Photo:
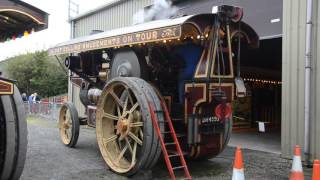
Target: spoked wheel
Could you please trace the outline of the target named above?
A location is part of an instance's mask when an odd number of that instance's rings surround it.
[[[80,125],[78,115],[78,113],[75,107],[71,102],[67,102],[61,107],[60,111],[59,120],[59,124],[60,134],[61,140],[63,144],[69,147],[74,147],[76,144],[78,140]]]
[[[148,83],[141,79],[135,78],[130,78],[116,77],[106,85],[99,99],[97,109],[96,130],[99,147],[104,159],[109,167],[115,172],[123,175],[130,176],[142,169],[147,169],[152,167],[158,159],[161,152],[161,148],[155,131],[153,127],[148,106],[150,102],[157,110],[161,110],[160,102],[157,96]],[[163,115],[159,114],[158,117],[159,121],[163,119]],[[159,128],[163,130],[163,125]]]

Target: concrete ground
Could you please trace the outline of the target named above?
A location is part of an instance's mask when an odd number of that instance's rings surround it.
[[[243,148],[260,151],[273,153],[281,155],[281,134],[276,132],[268,132],[264,133],[254,132],[238,132],[232,134],[229,144],[229,146],[234,147],[240,146]]]
[[[94,129],[82,127],[81,129],[78,143],[75,149],[71,149],[66,147],[60,143],[59,134],[56,122],[41,119],[29,118],[28,120],[29,140],[27,158],[24,171],[21,178],[23,180],[67,180],[71,179],[92,180],[107,179],[124,180],[128,178],[117,175],[108,170],[100,154],[96,140]],[[243,153],[245,165],[245,173],[246,179],[258,179],[263,180],[288,179],[291,164],[289,160],[281,159],[280,155],[253,150],[243,149]],[[234,148],[228,146],[222,154],[215,158],[204,161],[195,161],[189,162],[189,169],[193,179],[231,179]],[[153,170],[146,172],[140,173],[131,178],[140,180],[147,179],[169,179],[167,169],[162,159]],[[310,168],[307,173],[306,179],[310,179]]]

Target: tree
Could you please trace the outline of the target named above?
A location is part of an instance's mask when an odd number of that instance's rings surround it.
[[[7,70],[9,78],[13,79],[17,81],[17,85],[21,92],[29,94],[36,92],[43,97],[48,97],[57,95],[62,94],[67,92],[68,83],[68,79],[66,74],[66,70],[62,68],[54,58],[48,56],[47,51],[39,51],[39,52],[24,54],[26,55],[21,55],[8,59],[8,65]]]

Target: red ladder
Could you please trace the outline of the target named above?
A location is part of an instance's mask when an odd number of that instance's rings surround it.
[[[176,180],[176,177],[174,172],[175,170],[184,169],[185,179],[192,180],[192,177],[191,177],[185,160],[181,149],[174,129],[166,104],[162,101],[161,100],[161,104],[163,111],[155,111],[153,106],[149,102],[149,107],[151,115],[152,122],[155,129],[157,133],[157,135],[161,143],[161,146],[162,150],[168,170],[170,174],[172,180]],[[164,134],[170,134],[173,140],[173,142],[166,142],[165,144],[163,134],[160,129],[158,123],[167,123],[169,127],[170,131],[168,132],[164,132]],[[173,167],[172,165],[171,158],[173,158],[174,157],[179,157],[181,165],[179,166]],[[168,153],[167,146],[171,146],[175,144],[176,154],[169,155]],[[158,120],[157,116],[155,114],[157,113],[164,113],[165,117],[163,122],[159,121]]]

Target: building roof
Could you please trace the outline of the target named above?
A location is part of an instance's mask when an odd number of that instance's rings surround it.
[[[261,39],[269,39],[283,36],[282,35],[282,16],[283,0],[223,0],[225,1],[217,0],[173,0],[173,4],[178,7],[179,11],[178,12],[179,15],[188,15],[206,13],[211,13],[213,6],[221,5],[223,4],[244,7],[244,16],[243,21],[253,27],[258,34]],[[114,0],[104,5],[80,15],[70,20],[73,21],[80,20],[81,18],[89,16],[105,10],[120,3],[124,3],[130,0]]]
[[[45,12],[39,9],[24,2],[17,0],[1,0],[0,3],[0,41],[6,40],[8,38],[16,37],[20,34],[24,34],[25,31],[39,31],[48,28],[48,13]]]
[[[103,5],[97,7],[93,9],[86,12],[80,14],[76,16],[71,18],[69,21],[74,21],[80,19],[84,17],[89,16],[98,12],[106,9],[111,7],[112,6],[116,5],[121,2],[124,1],[128,1],[126,0],[111,0],[111,1]]]

